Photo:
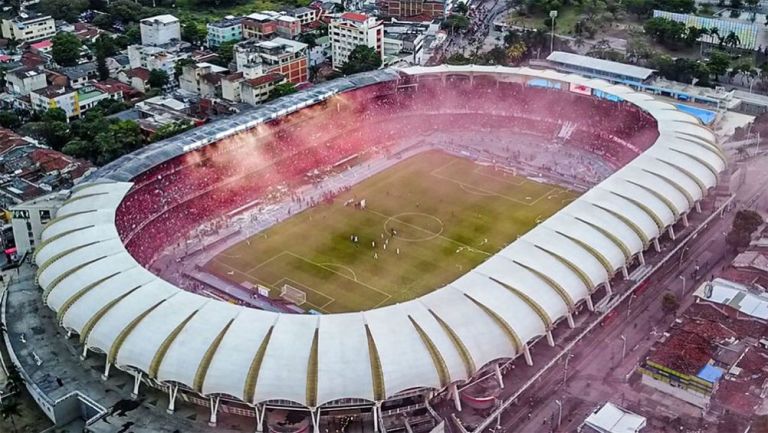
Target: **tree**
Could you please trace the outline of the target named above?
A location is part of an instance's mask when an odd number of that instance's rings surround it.
[[[317,37],[315,34],[306,32],[299,35],[298,40],[303,43],[307,44],[310,49],[315,47],[317,46],[317,42],[316,41]]]
[[[70,139],[70,132],[67,123],[57,121],[49,122],[42,122],[29,122],[23,125],[19,130],[22,134],[36,138],[45,142],[47,145],[56,150],[60,150]]]
[[[98,70],[100,81],[109,78],[109,70],[106,63],[106,58],[114,54],[117,50],[114,41],[110,36],[99,36],[94,43],[94,47],[97,63],[97,72]]]
[[[471,63],[471,59],[467,57],[460,53],[455,53],[448,57],[445,61],[446,64],[453,65],[467,65]]]
[[[348,57],[347,62],[342,65],[341,72],[346,75],[378,69],[382,63],[381,55],[373,48],[363,45],[357,45],[351,52]]]
[[[0,126],[10,129],[14,129],[18,128],[22,124],[21,120],[17,114],[12,111],[6,110],[2,110],[0,113]]]
[[[668,292],[663,295],[662,300],[662,310],[667,314],[673,313],[677,310],[679,306],[679,302],[677,296],[670,292]]]
[[[717,82],[718,77],[724,75],[727,71],[730,64],[730,59],[726,54],[715,51],[711,53],[709,60],[707,61],[707,65],[710,71],[713,75]]]
[[[740,37],[734,32],[730,31],[726,36],[723,41],[725,45],[729,47],[734,48],[738,47],[741,43]]]
[[[463,15],[466,15],[469,11],[469,9],[466,3],[467,2],[457,2],[453,8],[451,12]]]
[[[194,59],[189,58],[186,58],[178,60],[174,66],[174,77],[177,81],[179,78],[183,74],[183,70],[184,66],[190,65],[195,63]]]
[[[36,9],[45,15],[49,15],[57,20],[64,20],[70,22],[76,22],[80,14],[89,8],[89,2],[86,0],[44,0],[36,5]]]
[[[157,89],[161,89],[167,85],[169,81],[169,77],[167,73],[163,70],[159,69],[152,69],[150,72],[148,82],[151,88]]]
[[[219,58],[218,61],[219,64],[224,67],[228,67],[232,61],[234,57],[234,46],[236,43],[236,41],[228,41],[223,43],[218,47],[217,52]]]
[[[68,119],[66,112],[60,108],[50,108],[41,115],[41,121],[47,123],[57,122],[61,122],[66,123]]]
[[[294,84],[289,82],[285,82],[287,83],[282,83],[275,86],[270,92],[268,100],[275,99],[287,95],[297,92]]]
[[[194,45],[201,45],[206,39],[207,35],[207,31],[205,27],[198,24],[192,21],[187,21],[182,23],[181,35],[182,40],[186,41]]]
[[[19,432],[15,424],[15,418],[21,415],[21,407],[19,401],[15,398],[11,397],[3,399],[0,403],[0,416],[5,420],[7,420],[11,423],[14,433]]]
[[[174,136],[192,128],[196,125],[190,121],[180,121],[178,122],[174,122],[163,125],[154,132],[150,138],[150,142],[156,142]]]
[[[519,64],[523,59],[527,51],[527,47],[524,42],[520,41],[508,47],[506,52],[509,63],[515,65]]]
[[[442,29],[450,29],[452,35],[456,31],[463,31],[468,28],[470,23],[469,18],[463,15],[452,14],[447,17],[441,24]]]
[[[758,213],[752,210],[740,210],[735,215],[731,230],[726,237],[726,241],[728,245],[737,250],[747,247],[751,240],[752,235],[763,222],[762,216]]]
[[[80,50],[82,45],[78,38],[74,34],[67,32],[58,32],[52,39],[52,46],[51,55],[56,63],[61,66],[75,66],[80,58]]]

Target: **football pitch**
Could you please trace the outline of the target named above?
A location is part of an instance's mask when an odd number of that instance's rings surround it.
[[[320,204],[304,211],[226,250],[206,264],[206,269],[237,283],[259,284],[270,288],[270,297],[278,297],[285,284],[306,293],[306,301],[299,307],[323,313],[334,313],[364,310],[405,301],[424,295],[456,279],[573,200],[577,194],[561,187],[539,183],[438,151],[429,151],[402,161],[394,166],[359,183],[335,198],[333,202]],[[365,208],[344,204],[349,200],[366,200]]]

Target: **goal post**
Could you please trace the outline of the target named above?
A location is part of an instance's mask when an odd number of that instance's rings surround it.
[[[306,293],[302,290],[292,286],[288,284],[284,284],[281,289],[280,293],[280,297],[285,300],[290,302],[298,306],[303,305],[306,301]]]

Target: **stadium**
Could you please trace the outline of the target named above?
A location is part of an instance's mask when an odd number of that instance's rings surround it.
[[[310,412],[310,419],[293,430],[317,428],[321,415],[355,407],[378,431],[383,413],[438,395],[457,401],[460,387],[511,362],[534,363],[529,349],[536,344],[553,344],[552,329],[573,324],[575,315],[611,295],[611,280],[644,261],[644,252],[675,231],[715,185],[726,161],[713,133],[692,116],[649,95],[603,81],[546,70],[501,67],[443,66],[380,70],[323,83],[241,115],[192,130],[170,140],[154,144],[107,165],[76,187],[46,229],[34,257],[43,299],[69,337],[79,338],[85,356],[103,357],[105,377],[117,369],[134,377],[133,394],[140,394],[142,385],[167,391],[171,412],[178,397],[211,407],[211,422],[219,412],[248,413],[262,430],[266,408]],[[192,255],[201,261],[190,268],[181,266]]]

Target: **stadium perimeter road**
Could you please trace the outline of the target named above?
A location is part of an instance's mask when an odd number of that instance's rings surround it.
[[[689,294],[733,259],[725,242],[725,236],[731,225],[735,210],[720,218],[716,217],[708,227],[688,243],[688,249],[676,253],[667,264],[650,277],[648,289],[633,299],[631,304],[624,302],[616,308],[618,315],[605,327],[598,327],[580,341],[570,355],[567,372],[562,361],[551,368],[512,405],[503,413],[499,427],[494,422],[486,431],[500,433],[573,432],[589,413],[605,401],[622,405],[649,418],[649,427],[658,432],[680,432],[680,425],[668,421],[677,418],[689,429],[697,429],[703,433],[717,431],[717,421],[703,419],[699,409],[638,384],[629,379],[636,365],[650,347],[674,320],[674,315],[665,315],[661,308],[661,296],[670,291],[680,298],[683,287],[682,276],[686,278],[686,295],[681,297],[680,312],[694,301]],[[768,198],[764,185],[768,184],[768,173],[760,169],[766,158],[750,161],[747,183],[736,194],[736,209],[747,207],[763,208]],[[565,344],[558,340],[555,349],[538,344],[533,351],[534,366],[529,368],[516,363],[518,369],[505,377],[505,395],[509,395],[522,383],[550,359],[544,352],[560,352]],[[559,404],[563,404],[561,426],[557,427]],[[557,329],[568,333],[567,327],[561,326]],[[620,358],[625,347],[625,359]],[[694,270],[698,265],[699,270],[694,276]]]

